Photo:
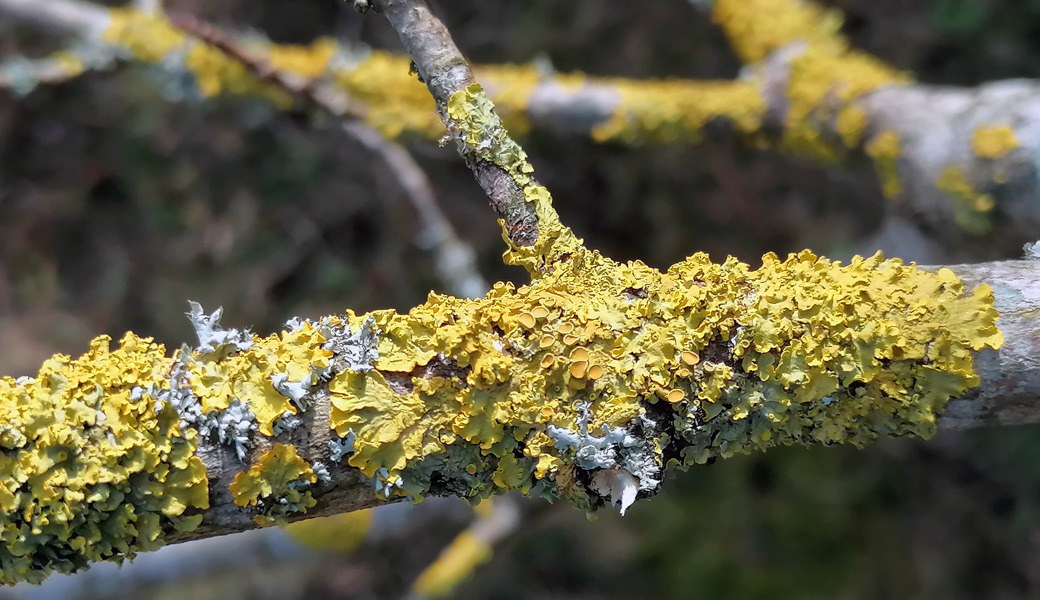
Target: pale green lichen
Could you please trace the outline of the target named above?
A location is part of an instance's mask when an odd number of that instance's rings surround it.
[[[586,506],[600,503],[566,443],[560,446],[561,432],[599,437],[616,430],[633,434],[627,443],[604,444],[597,463],[632,472],[634,455],[642,456],[643,477],[651,477],[672,457],[689,463],[789,443],[864,443],[880,435],[932,435],[935,415],[947,400],[976,385],[971,352],[1001,343],[990,291],[984,286],[967,295],[951,271],[932,273],[876,257],[841,266],[806,252],[782,261],[769,255],[757,271],[732,259],[719,266],[698,254],[662,273],[637,262],[621,265],[579,248],[526,287],[497,284],[485,299],[467,300],[431,295],[427,303],[403,315],[389,310],[348,318],[354,326],[371,316],[379,329],[379,357],[369,373],[343,372],[332,380],[332,426],[342,435],[350,430],[357,435],[349,463],[371,476],[384,471],[401,495],[450,492],[475,498],[503,489],[549,488]]]
[[[246,471],[238,473],[229,488],[236,505],[242,507],[255,507],[258,513],[254,517],[254,521],[261,526],[285,525],[288,518],[304,514],[317,503],[308,487],[317,482],[317,477],[310,464],[299,456],[295,446],[278,443]]]
[[[206,470],[195,453],[196,431],[182,431],[176,409],[144,390],[167,390],[170,364],[162,346],[127,333],[116,350],[109,350],[110,340],[106,335],[93,340],[89,353],[75,360],[59,354],[45,362],[36,377],[16,380],[6,376],[0,382],[0,482],[0,581],[11,583],[23,580],[39,582],[52,571],[71,572],[98,560],[127,558],[162,545],[165,535],[176,529],[194,529],[202,519],[196,510],[209,508]]]

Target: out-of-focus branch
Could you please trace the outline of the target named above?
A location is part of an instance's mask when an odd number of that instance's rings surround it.
[[[40,59],[30,59],[20,56],[10,57],[0,62],[0,89],[8,89],[18,96],[28,95],[40,85],[50,85],[62,83],[76,78],[87,72],[107,69],[116,62],[116,52],[111,48],[95,43],[81,41],[70,45],[65,49]]]
[[[756,74],[767,107],[766,131],[776,130],[781,147],[811,157],[840,160],[851,151],[862,151],[873,160],[884,194],[948,249],[973,241],[976,253],[1004,255],[1040,235],[1040,96],[1037,82],[1024,80],[994,82],[971,88],[917,84],[875,58],[853,49],[840,33],[842,14],[805,0],[715,0],[712,17],[726,32],[734,49]]]
[[[479,566],[491,559],[495,547],[516,532],[523,520],[523,513],[518,499],[513,496],[504,496],[493,499],[487,499],[475,508],[476,518],[468,528],[459,534],[421,574],[413,584],[408,599],[421,600],[446,597],[468,576],[472,575]]]
[[[268,63],[264,55],[257,55],[242,46],[230,35],[213,26],[186,15],[171,16],[172,23],[241,62],[252,73],[262,80],[271,83],[304,103],[335,117],[352,116],[341,121],[341,129],[382,160],[391,171],[418,215],[423,227],[421,244],[435,254],[438,277],[445,283],[447,292],[460,297],[473,298],[481,296],[487,292],[489,285],[476,269],[476,255],[471,246],[460,239],[451,223],[441,209],[427,175],[405,148],[354,118],[362,114],[352,110],[353,101],[344,90],[318,85],[316,80],[294,80],[291,73],[284,73]]]
[[[875,164],[884,193],[946,244],[973,239],[1005,250],[1040,236],[1040,188],[1035,175],[1040,151],[1036,83],[1029,81],[997,82],[974,88],[938,87],[912,83],[910,77],[851,47],[840,34],[841,15],[804,0],[717,0],[711,16],[726,32],[748,69],[741,80],[710,82],[676,80],[641,81],[546,73],[532,66],[510,65],[476,67],[475,72],[510,130],[521,134],[532,126],[580,132],[599,140],[633,143],[696,143],[706,136],[735,134],[753,146],[772,147],[816,160],[836,163],[864,151]],[[364,113],[365,122],[390,138],[405,132],[436,138],[444,134],[432,100],[407,72],[410,58],[378,52],[363,55],[322,41],[325,52],[313,52],[311,61],[288,61],[279,71],[326,74],[325,89],[346,90]],[[97,40],[110,25],[114,13],[124,20],[140,13],[116,12],[76,0],[0,0],[0,9]],[[225,91],[263,93],[209,58],[185,66],[199,75],[204,95]],[[164,38],[108,34],[105,40],[144,60],[159,60],[167,54],[148,49]],[[134,20],[139,31],[160,26],[162,20]],[[263,43],[264,52],[276,56],[287,50]]]

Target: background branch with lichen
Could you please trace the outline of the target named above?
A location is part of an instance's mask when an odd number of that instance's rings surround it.
[[[772,147],[834,165],[864,154],[874,163],[885,196],[895,201],[895,211],[916,223],[948,256],[966,258],[965,248],[998,256],[1038,236],[1040,219],[1035,160],[1040,142],[1033,134],[1035,83],[1026,80],[990,83],[976,88],[939,87],[913,83],[909,76],[850,46],[840,33],[841,14],[802,0],[765,0],[750,2],[718,0],[710,12],[747,68],[745,77],[732,81],[640,81],[552,73],[532,66],[485,66],[476,70],[510,130],[522,133],[533,125],[588,134],[597,140],[633,143],[695,143],[709,136],[735,134],[753,147]],[[308,50],[282,47],[254,39],[254,45],[280,69],[307,78],[323,75],[323,89],[348,90],[367,123],[390,138],[406,133],[438,138],[444,131],[419,83],[401,74],[409,58],[378,52],[365,54],[322,39]],[[181,65],[196,74],[203,97],[225,92],[269,95],[283,105],[290,100],[256,81],[203,43],[177,61],[169,61],[170,40],[178,37],[161,16],[124,9],[111,10],[72,0],[3,0],[0,9],[51,23],[129,51],[137,59]]]

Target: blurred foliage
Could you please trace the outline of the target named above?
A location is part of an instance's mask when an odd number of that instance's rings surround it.
[[[227,323],[273,332],[290,315],[315,316],[344,309],[409,308],[438,286],[430,258],[417,241],[419,227],[390,170],[326,122],[247,100],[191,101],[184,85],[146,68],[128,66],[16,98],[0,93],[0,373],[25,374],[52,352],[80,353],[92,335],[134,330],[174,346],[191,339],[186,300],[224,306]],[[594,523],[566,505],[541,510],[460,593],[465,598],[1018,598],[1039,594],[1040,440],[1035,427],[943,436],[929,443],[898,440],[867,449],[790,449],[732,460],[671,477],[659,498],[636,505],[625,519],[603,512]],[[536,131],[524,142],[541,179],[554,193],[562,218],[605,254],[662,267],[697,250],[754,261],[765,251],[787,252],[807,247],[830,255],[847,256],[882,221],[883,199],[868,165],[838,170],[721,143],[689,148],[599,146],[582,137]],[[434,3],[468,55],[480,62],[521,62],[547,57],[557,69],[637,77],[733,78],[740,68],[709,20],[684,0],[639,3],[610,0],[455,1]],[[1040,77],[1040,2],[1004,0],[838,0],[852,42],[932,83],[973,84],[1000,77]],[[280,42],[306,42],[324,33],[396,49],[394,36],[378,18],[359,18],[335,0],[170,0],[167,5],[234,28],[258,28]],[[295,574],[265,568],[264,579],[278,579],[280,597],[390,597],[401,593],[441,546],[427,542]],[[411,148],[432,179],[446,211],[479,254],[484,275],[493,280],[522,277],[500,264],[501,238],[481,192],[452,150],[417,141]],[[0,19],[0,52],[42,55],[60,45],[40,32]],[[208,589],[224,598],[247,597],[250,587],[227,582],[226,574]],[[204,581],[154,597],[210,597]]]

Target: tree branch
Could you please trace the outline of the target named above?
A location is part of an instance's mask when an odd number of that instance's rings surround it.
[[[657,493],[665,466],[700,464],[781,444],[866,444],[882,435],[932,435],[941,408],[954,397],[965,403],[949,421],[967,426],[994,420],[1011,409],[1021,420],[1035,417],[1021,406],[1035,399],[1037,375],[1027,352],[1035,333],[1037,262],[956,267],[985,284],[971,289],[951,269],[923,269],[875,256],[842,266],[806,251],[783,260],[768,254],[757,270],[732,258],[719,265],[698,253],[662,272],[638,262],[619,264],[585,247],[560,223],[521,148],[510,138],[443,27],[420,2],[388,0],[379,4],[414,54],[417,69],[431,87],[449,132],[504,219],[508,261],[528,267],[533,283],[520,287],[499,283],[483,298],[468,300],[434,294],[406,314],[385,310],[288,323],[286,332],[264,338],[219,327],[219,315],[191,309],[200,344],[167,355],[164,348],[129,333],[116,350],[101,336],[79,360],[57,355],[34,378],[0,379],[0,575],[3,581],[40,580],[51,570],[72,571],[96,560],[121,558],[168,543],[426,496],[457,496],[476,499],[515,490],[570,501],[585,509],[614,504],[624,511],[634,500]],[[1003,389],[967,395],[982,383]],[[1002,316],[1011,325],[1002,333],[995,324]]]

